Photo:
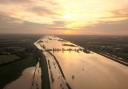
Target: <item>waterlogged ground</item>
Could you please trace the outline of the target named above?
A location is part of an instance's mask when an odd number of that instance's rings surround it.
[[[42,52],[45,56],[47,61],[49,75],[50,81],[50,85],[51,89],[128,89],[128,67],[112,60],[93,52],[85,49],[70,42],[57,37],[51,36],[47,36],[38,40],[35,44],[39,50],[42,50]]]
[[[37,64],[35,67],[31,67],[27,68],[23,71],[21,76],[17,79],[6,86],[5,87],[4,89],[41,89],[41,70],[39,66],[39,63],[37,63]]]

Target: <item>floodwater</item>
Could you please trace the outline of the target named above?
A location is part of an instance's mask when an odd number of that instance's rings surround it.
[[[38,48],[44,52],[42,52],[46,57],[47,62],[49,69],[49,76],[51,85],[51,89],[128,89],[128,67],[112,60],[96,53],[88,50],[84,51],[84,48],[80,47],[75,44],[57,37],[51,36],[46,36],[37,41],[35,44],[37,47]]]
[[[39,66],[39,63],[37,63],[37,64],[35,67],[31,67],[27,68],[23,71],[21,76],[17,79],[6,86],[5,87],[4,89],[41,89],[41,70]]]

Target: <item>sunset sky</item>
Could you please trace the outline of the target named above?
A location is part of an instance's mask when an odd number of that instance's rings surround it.
[[[0,0],[0,33],[21,33],[46,34],[74,34],[99,35],[128,35],[128,0]]]

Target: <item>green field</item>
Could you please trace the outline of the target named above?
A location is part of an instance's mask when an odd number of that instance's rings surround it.
[[[11,62],[19,59],[20,58],[16,55],[12,54],[13,55],[0,55],[0,64]]]
[[[31,67],[36,65],[38,60],[37,49],[33,44],[38,38],[34,36],[17,36],[13,35],[9,36],[5,35],[7,36],[0,36],[0,89],[2,89],[8,84],[20,77],[22,74],[22,73],[26,68]]]

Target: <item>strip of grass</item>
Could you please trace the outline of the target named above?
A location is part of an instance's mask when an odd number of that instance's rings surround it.
[[[9,65],[0,67],[0,89],[2,89],[4,86],[12,81],[13,81],[19,77],[20,77],[22,72],[25,68],[30,67],[36,65],[37,61],[36,57],[35,59],[32,55],[20,61],[15,62],[10,64]]]
[[[40,63],[42,74],[41,76],[42,80],[42,89],[50,89],[50,83],[49,79],[48,68],[46,59],[44,55],[44,53],[43,55],[40,51],[39,53],[40,55]]]

